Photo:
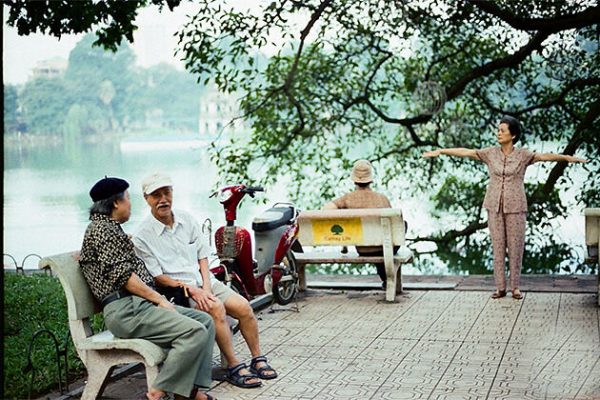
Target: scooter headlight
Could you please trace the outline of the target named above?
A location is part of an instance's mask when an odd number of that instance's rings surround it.
[[[219,193],[219,200],[222,204],[223,203],[229,200],[233,195],[234,194],[232,190],[230,189],[225,189]]]

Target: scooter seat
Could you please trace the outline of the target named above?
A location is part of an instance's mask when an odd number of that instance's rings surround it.
[[[254,218],[252,225],[252,229],[256,232],[263,232],[273,230],[284,225],[288,225],[294,216],[292,207],[274,207],[267,210],[260,215]]]

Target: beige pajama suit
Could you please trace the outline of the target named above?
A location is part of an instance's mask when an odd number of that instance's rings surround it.
[[[508,249],[510,276],[510,285],[513,290],[519,288],[522,259],[524,251],[527,204],[524,187],[524,176],[527,167],[532,164],[535,153],[523,148],[514,148],[513,152],[506,157],[499,146],[477,150],[477,155],[488,167],[490,178],[483,205],[488,212],[488,226],[490,233],[494,258],[494,275],[497,290],[506,290],[505,262],[506,254]]]

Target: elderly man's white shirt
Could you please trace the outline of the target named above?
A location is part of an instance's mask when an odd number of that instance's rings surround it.
[[[196,220],[188,212],[172,210],[174,221],[172,229],[156,219],[153,215],[149,215],[142,223],[133,239],[136,254],[144,261],[148,270],[153,277],[164,274],[174,279],[190,283],[194,281],[198,286],[202,286],[202,279],[199,269],[198,261],[209,256],[210,250],[205,238]],[[211,273],[211,281],[216,279]]]

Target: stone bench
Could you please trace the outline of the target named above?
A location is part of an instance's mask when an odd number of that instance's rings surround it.
[[[64,290],[67,302],[69,325],[71,335],[77,352],[87,370],[88,376],[87,383],[81,398],[85,400],[90,399],[95,399],[100,397],[114,368],[121,364],[136,363],[141,363],[145,366],[148,389],[152,385],[158,374],[158,367],[166,357],[166,351],[160,347],[144,339],[122,339],[116,338],[108,331],[93,333],[90,322],[94,315],[102,311],[99,304],[95,300],[79,267],[79,252],[72,252],[42,258],[39,263],[39,269],[50,268],[59,279]]]
[[[588,256],[588,261],[597,263],[598,283],[598,304],[600,307],[600,259],[599,255],[600,249],[600,208],[587,208],[584,210],[585,222],[585,239]]]
[[[301,212],[298,218],[299,228],[299,241],[302,246],[311,246],[316,248],[309,252],[295,252],[294,254],[298,268],[300,291],[306,290],[305,264],[346,263],[358,264],[377,263],[384,263],[387,277],[386,300],[390,302],[395,301],[396,294],[401,294],[402,288],[401,265],[412,261],[412,254],[405,245],[405,226],[400,209],[387,208],[389,209],[349,209],[306,211]],[[319,251],[322,246],[328,247],[335,246],[381,246],[383,250],[383,256],[361,256],[354,252],[343,254],[339,252],[325,251]],[[399,247],[398,255],[394,255],[393,249],[395,245]]]

